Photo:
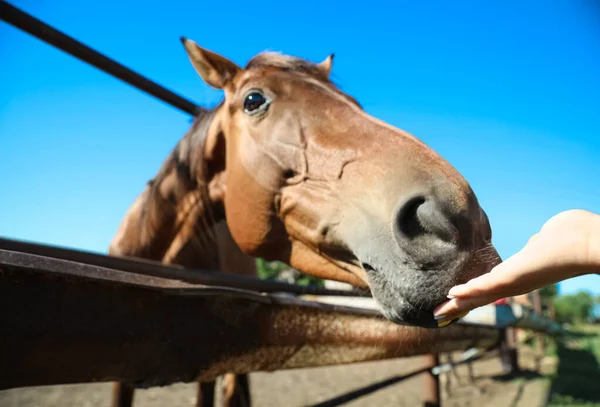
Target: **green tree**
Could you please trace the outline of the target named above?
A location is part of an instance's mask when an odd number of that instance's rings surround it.
[[[268,262],[261,258],[256,259],[258,277],[267,280],[276,280],[279,274],[283,269],[283,263],[277,262]]]
[[[304,286],[313,286],[324,287],[324,281],[320,279],[304,274],[282,262],[275,261],[269,262],[259,257],[256,261],[258,274],[259,278],[268,280],[285,281]]]
[[[540,295],[543,299],[548,299],[546,300],[554,299],[558,294],[558,285],[556,284],[552,284],[539,289]]]
[[[556,319],[560,322],[566,322],[570,323],[583,322],[588,320],[594,305],[594,297],[587,291],[580,291],[575,294],[567,295],[562,295],[556,298],[555,303]]]

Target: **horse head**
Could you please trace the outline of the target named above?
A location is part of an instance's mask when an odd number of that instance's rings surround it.
[[[330,79],[333,55],[318,63],[275,53],[259,53],[243,67],[183,37],[182,42],[194,69],[209,86],[223,91],[224,98],[202,123],[203,137],[194,149],[201,158],[202,170],[194,170],[194,165],[186,166],[189,179],[201,176],[213,212],[225,218],[232,238],[244,254],[282,261],[307,274],[369,288],[387,318],[395,322],[427,327],[437,327],[432,312],[446,297],[451,287],[489,271],[500,260],[491,242],[491,228],[487,217],[470,185],[454,167],[419,139],[366,113],[357,101],[337,87]]]

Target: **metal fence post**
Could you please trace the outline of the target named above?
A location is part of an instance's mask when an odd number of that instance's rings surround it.
[[[117,382],[113,384],[113,388],[111,400],[111,406],[120,407],[131,407],[133,403],[134,395],[134,389],[130,384]]]
[[[536,366],[536,370],[540,369],[541,360],[544,356],[545,350],[545,335],[541,332],[536,334],[536,356],[535,360]],[[541,296],[539,290],[533,291],[533,302],[534,312],[540,316],[542,316],[543,311],[542,308],[542,303]]]
[[[515,328],[511,327],[501,329],[501,338],[499,348],[500,357],[504,374],[512,376],[516,375],[520,371],[518,362],[517,341],[517,332]],[[507,300],[508,305],[514,305],[514,297],[509,297]]]
[[[473,366],[473,362],[471,361],[470,360],[467,364],[469,381],[471,384],[475,382],[475,376]]]
[[[516,347],[515,334],[515,330],[512,328],[503,328],[501,334],[501,339],[499,347],[500,358],[502,365],[503,373],[509,375],[515,375],[519,371],[517,352]]]
[[[423,407],[440,407],[441,403],[440,384],[439,375],[435,375],[431,370],[424,373],[423,381]],[[439,354],[432,354],[424,356],[424,359],[428,367],[432,368],[439,365]]]

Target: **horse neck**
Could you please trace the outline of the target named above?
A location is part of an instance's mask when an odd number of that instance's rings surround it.
[[[219,219],[211,219],[208,215],[210,208],[207,208],[205,204],[201,203],[193,196],[197,194],[192,194],[191,200],[196,202],[190,203],[190,207],[178,213],[175,225],[176,233],[161,260],[165,264],[178,264],[187,267],[212,268],[219,268],[218,241],[214,226]]]
[[[254,259],[243,254],[232,239],[226,223],[222,203],[210,198],[209,187],[215,176],[208,173],[204,160],[204,142],[209,125],[214,115],[214,111],[207,111],[198,116],[189,131],[179,142],[164,162],[153,180],[149,182],[125,215],[110,245],[109,254],[145,258],[160,261],[167,264],[176,264],[191,268],[219,269],[225,271],[244,274],[255,274],[255,264]]]
[[[218,240],[214,226],[224,219],[215,205],[205,198],[205,192],[200,188],[182,189],[183,182],[179,179],[174,165],[164,177],[159,174],[144,189],[127,211],[109,247],[109,255],[145,258],[169,264],[178,264],[186,267],[213,268],[218,267]]]
[[[192,196],[196,196],[189,205],[188,215],[183,215],[178,231],[169,247],[162,258],[162,262],[168,264],[177,264],[189,268],[205,268],[218,270],[229,273],[256,276],[257,272],[255,259],[243,253],[237,245],[230,233],[221,204],[201,199],[200,191],[193,191]]]

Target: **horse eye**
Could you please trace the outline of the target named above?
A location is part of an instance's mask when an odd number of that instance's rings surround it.
[[[262,110],[268,106],[268,102],[267,98],[259,92],[255,91],[247,95],[244,101],[244,110],[246,113],[251,115],[257,113]]]

